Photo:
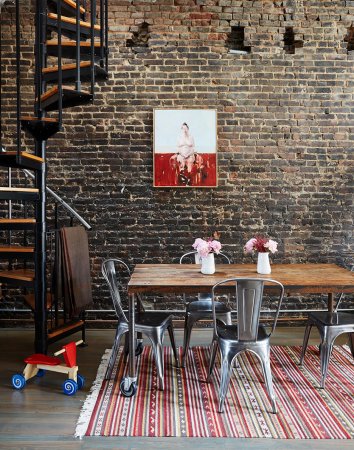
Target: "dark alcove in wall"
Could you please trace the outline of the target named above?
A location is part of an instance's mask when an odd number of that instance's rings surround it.
[[[293,28],[294,27],[287,27],[285,28],[284,39],[284,47],[285,53],[290,54],[295,54],[296,48],[302,48],[303,46],[303,41],[301,40],[296,40],[295,38],[295,34]]]
[[[137,30],[132,32],[132,37],[126,41],[126,46],[129,47],[143,47],[147,48],[150,37],[149,23],[145,22],[140,23]]]
[[[249,46],[245,46],[244,42],[245,40],[245,27],[241,26],[232,26],[231,29],[231,33],[228,34],[228,38],[226,42],[227,47],[228,47],[230,52],[233,53],[250,53],[251,49],[251,47]]]
[[[348,29],[348,32],[344,40],[346,43],[347,41],[347,51],[349,52],[354,51],[354,28],[353,26]]]

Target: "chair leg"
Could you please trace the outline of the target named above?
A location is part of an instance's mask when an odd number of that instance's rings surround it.
[[[348,341],[351,352],[351,353],[354,359],[354,333],[349,333],[349,339]]]
[[[272,408],[272,411],[275,415],[277,412],[277,410],[272,378],[270,363],[270,351],[269,347],[266,349],[262,349],[259,351],[255,352],[257,355],[261,363],[263,373],[265,380],[266,385]]]
[[[123,330],[118,327],[116,331],[115,339],[114,342],[110,358],[106,372],[105,377],[106,380],[111,378],[113,368],[115,360],[116,360],[117,354],[119,350],[120,341],[126,330]],[[126,336],[125,342],[129,341],[128,340]],[[126,356],[124,354],[124,360],[126,360]],[[127,336],[128,334],[125,335]]]
[[[311,324],[308,320],[306,327],[304,335],[303,343],[302,348],[301,357],[300,355],[299,365],[302,365],[304,360],[305,355],[308,344],[309,338],[311,332],[312,326],[312,322]]]
[[[159,380],[159,389],[163,391],[164,389],[164,369],[163,346],[163,332],[161,337],[161,334],[157,332],[157,334],[152,337],[150,337],[152,344],[155,361],[158,376]]]
[[[320,345],[320,358],[321,376],[321,380],[320,387],[324,389],[325,387],[325,383],[328,371],[328,368],[331,354],[333,345],[333,339],[328,339],[327,334],[325,331],[324,338]]]
[[[213,339],[213,340],[210,347],[210,360],[209,364],[208,373],[206,381],[207,382],[209,383],[211,380],[211,376],[214,368],[217,350],[218,348],[218,343],[216,339]]]
[[[221,376],[219,392],[219,410],[218,408],[219,413],[222,413],[224,409],[224,404],[228,389],[232,371],[232,359],[233,359],[230,354],[225,354],[227,355],[222,355],[221,372]]]
[[[174,355],[176,363],[176,367],[179,367],[179,360],[176,346],[174,334],[174,331],[172,323],[168,326],[168,331],[172,348]]]
[[[184,334],[183,347],[182,354],[181,367],[185,367],[185,360],[188,353],[188,351],[190,343],[191,333],[193,326],[196,321],[193,316],[187,313],[185,319]]]
[[[129,352],[129,335],[127,332],[124,338],[124,347],[123,351],[124,353],[124,364],[126,364],[128,358]]]
[[[218,320],[225,324],[226,325],[232,325],[232,321],[231,312],[225,312],[227,313],[222,313],[224,314],[218,313],[216,316],[217,320]]]

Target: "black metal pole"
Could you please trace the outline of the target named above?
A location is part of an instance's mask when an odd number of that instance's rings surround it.
[[[36,186],[39,190],[39,199],[36,205],[35,262],[35,351],[41,353],[46,353],[47,349],[47,319],[46,296],[46,195],[46,164],[43,164],[41,170],[36,171],[36,178],[35,182]],[[46,18],[46,0],[36,0],[36,41],[35,64],[39,93],[39,99],[43,87],[41,73],[46,59],[44,42],[46,38],[45,22]],[[36,154],[45,160],[46,152],[46,144],[44,140],[36,139]],[[42,114],[39,107],[38,112]]]
[[[2,109],[2,27],[1,29],[2,24],[1,15],[0,18],[0,112]],[[3,149],[2,144],[2,117],[0,113],[0,151],[4,150]]]
[[[80,13],[80,5],[78,1],[77,0],[76,7],[76,80],[75,84],[76,88],[77,91],[81,91],[81,80],[80,67],[81,51],[80,44],[81,40],[80,33],[80,18],[81,20]]]
[[[94,96],[95,76],[94,61],[94,51],[95,53],[94,46],[95,32],[94,28],[96,17],[96,0],[91,0],[91,12],[90,10],[91,16],[91,86],[92,102],[94,98]]]
[[[39,200],[36,206],[36,222],[35,245],[36,250],[35,255],[35,351],[41,353],[46,353],[47,349],[47,320],[46,297],[46,210],[46,166],[44,163],[41,170],[36,173],[36,186],[39,190]],[[45,158],[45,141],[36,141],[36,149],[40,154],[42,158]]]
[[[83,15],[83,20],[86,21],[87,15],[87,9],[86,0],[83,0],[83,1],[82,5],[85,11]],[[77,2],[81,5],[81,1]]]
[[[62,73],[62,34],[61,11],[61,1],[58,1],[57,5],[58,27],[58,119],[60,127],[62,123],[62,104],[63,96]]]
[[[105,48],[105,55],[106,59],[105,62],[105,68],[108,74],[108,57],[109,53],[108,38],[108,28],[109,24],[108,19],[108,0],[104,0],[105,10],[105,44],[104,42]]]
[[[104,60],[103,56],[104,46],[104,33],[105,15],[104,0],[100,0],[100,45],[101,53],[100,66],[103,67],[104,67]]]
[[[17,156],[21,155],[20,154],[21,146],[21,125],[20,121],[21,111],[21,97],[20,93],[21,87],[20,76],[21,72],[20,67],[21,54],[20,45],[21,47],[20,38],[20,9],[19,0],[16,0],[15,14],[16,16],[16,134]]]
[[[41,28],[42,18],[42,0],[36,0],[35,30],[35,63],[35,96],[36,100],[35,105],[35,114],[37,117],[41,117],[41,110],[42,112],[41,104],[42,82],[42,74],[41,72],[42,64],[38,64],[41,60],[41,38],[42,32]]]

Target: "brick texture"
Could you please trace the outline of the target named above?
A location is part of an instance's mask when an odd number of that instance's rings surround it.
[[[266,234],[279,242],[279,251],[273,262],[348,262],[354,250],[353,225],[354,97],[354,51],[348,52],[345,39],[354,19],[354,1],[198,0],[171,0],[139,1],[109,0],[109,19],[110,78],[98,84],[94,104],[64,111],[64,130],[48,141],[48,184],[73,206],[94,228],[89,234],[91,249],[95,307],[109,307],[110,303],[99,272],[102,259],[111,256],[121,257],[132,265],[142,262],[177,262],[180,254],[191,249],[194,238],[207,235],[211,229],[219,229],[225,252],[232,255],[234,262],[251,262],[242,252],[244,242],[256,234]],[[195,108],[218,109],[218,189],[158,189],[152,187],[153,157],[153,108]],[[5,85],[5,137],[11,145],[11,115],[8,111],[14,96],[12,58],[14,27],[5,24]],[[31,104],[32,36],[33,5],[25,7],[23,60],[25,109]],[[245,46],[251,47],[250,54],[232,54],[226,44],[232,26],[245,26]],[[127,42],[143,21],[149,24],[148,47],[126,47]],[[283,40],[286,27],[293,27],[295,39],[304,43],[294,54],[285,53]],[[286,303],[290,308],[303,305],[304,299],[291,299]],[[5,22],[10,12],[0,16]]]

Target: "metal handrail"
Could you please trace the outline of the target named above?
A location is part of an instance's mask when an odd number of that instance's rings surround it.
[[[47,186],[46,187],[46,191],[72,215],[87,229],[90,230],[92,229],[91,225],[84,219],[67,203],[58,195],[52,190]],[[26,169],[23,169],[23,171],[27,177],[32,178],[30,179],[35,179],[35,175]]]
[[[76,5],[76,71],[75,88],[77,91],[81,91],[81,65],[80,67],[81,59],[81,49],[80,45],[81,39],[81,25],[80,23],[81,19],[80,6],[80,2],[77,2]]]
[[[21,46],[20,23],[20,7],[19,0],[16,0],[15,14],[16,18],[15,20],[16,22],[16,144],[17,156],[21,155],[20,154],[21,146],[21,125],[20,121],[21,111],[21,67],[20,63],[21,57]]]
[[[68,210],[70,214],[74,216],[86,229],[91,230],[92,226],[84,219],[67,203],[57,194],[47,186],[46,187],[46,192],[47,192],[59,203],[66,209]],[[30,172],[30,171],[26,169],[22,169],[22,170],[27,178],[35,179],[35,175]],[[0,149],[1,152],[6,152],[6,151],[2,146]],[[9,187],[11,184],[11,179],[9,179]]]

